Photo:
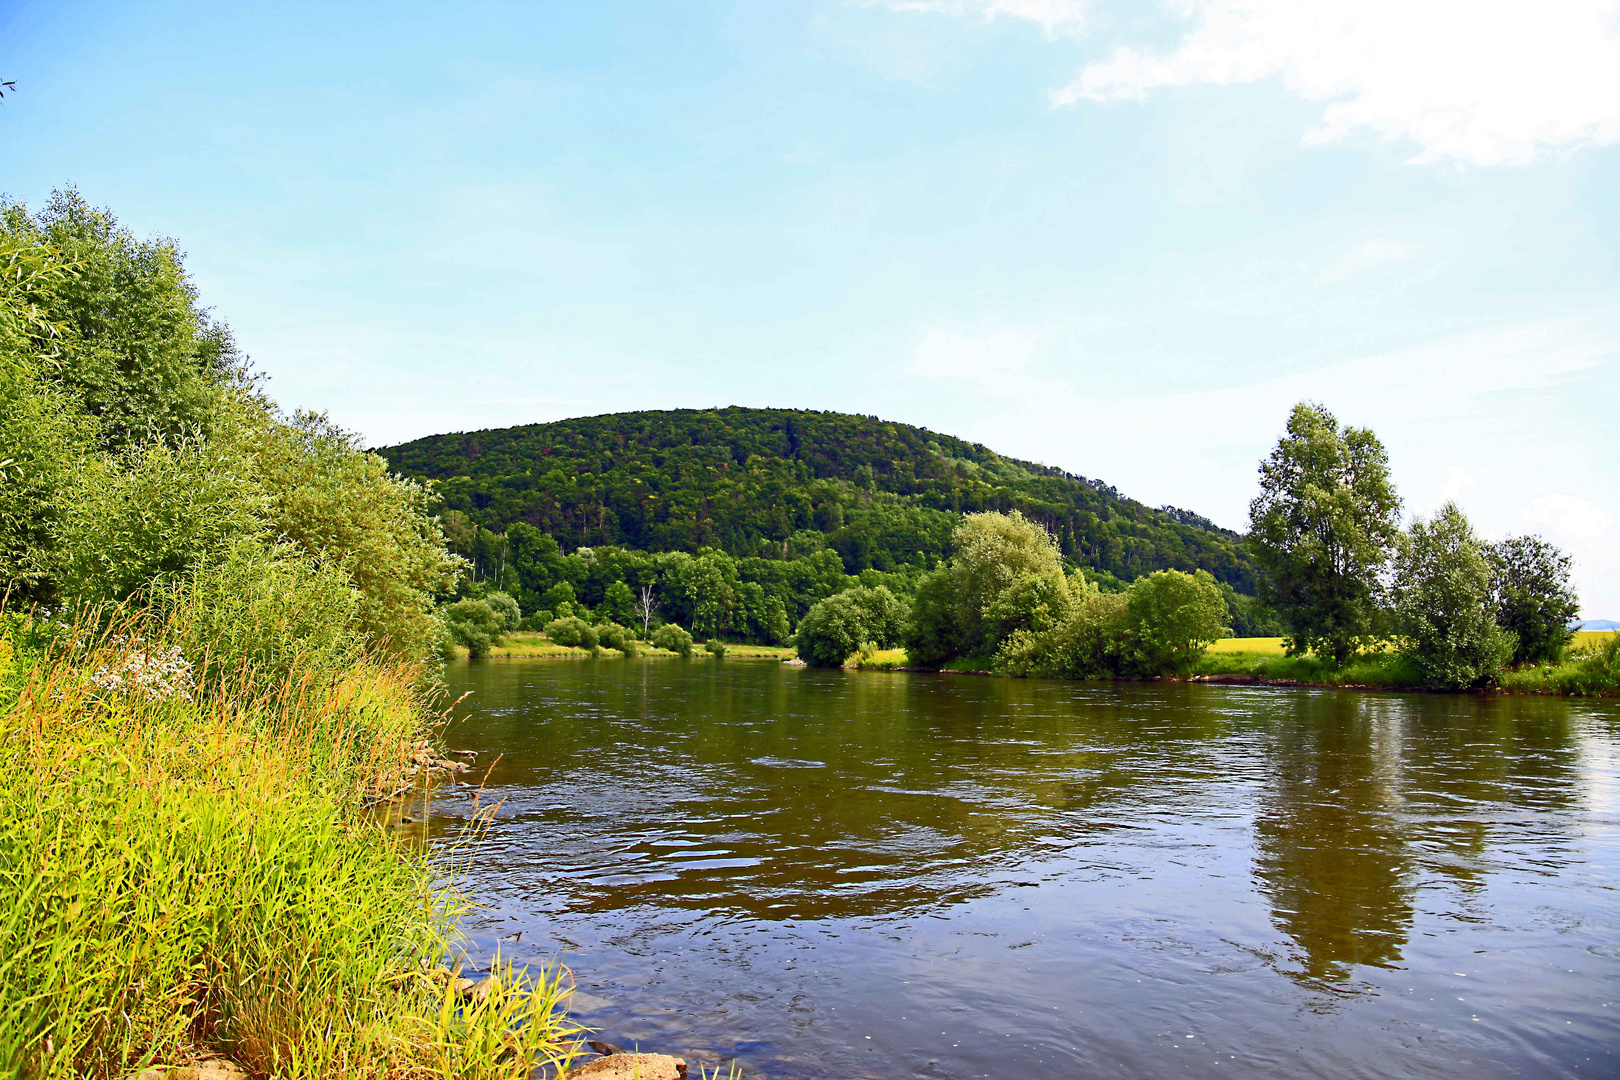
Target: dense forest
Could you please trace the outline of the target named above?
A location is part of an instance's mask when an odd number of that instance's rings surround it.
[[[903,424],[829,411],[734,408],[630,412],[478,432],[433,436],[376,451],[404,476],[435,482],[450,519],[498,535],[520,522],[555,537],[564,550],[610,546],[656,552],[715,550],[736,558],[794,559],[830,549],[851,575],[868,569],[898,575],[933,568],[948,554],[952,532],[965,512],[1017,510],[1053,533],[1064,559],[1110,586],[1160,569],[1205,570],[1240,593],[1253,592],[1253,569],[1240,536],[1186,510],[1149,508],[1101,482],[997,454],[983,446]]]

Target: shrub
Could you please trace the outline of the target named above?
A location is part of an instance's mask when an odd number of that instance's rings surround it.
[[[477,658],[487,656],[491,648],[499,643],[505,624],[504,620],[487,601],[467,599],[456,602],[445,609],[445,619],[452,641],[467,648],[470,657]]]
[[[555,617],[551,611],[545,610],[540,610],[531,613],[523,618],[519,628],[528,631],[544,632]]]
[[[1491,605],[1491,569],[1468,520],[1454,503],[1447,503],[1430,522],[1415,521],[1400,546],[1394,583],[1397,627],[1402,639],[1401,650],[1431,687],[1457,689],[1485,685],[1495,680],[1512,657],[1516,643],[1512,635],[1497,625]]]
[[[1134,581],[1126,593],[1125,635],[1122,644],[1122,673],[1153,676],[1185,671],[1203,652],[1208,645],[1226,635],[1230,611],[1213,577],[1203,570],[1191,575],[1168,569],[1147,575]]]
[[[723,659],[726,655],[728,650],[725,642],[718,638],[710,638],[705,645],[705,649],[709,654],[717,659]]]
[[[511,595],[503,591],[490,591],[483,598],[502,620],[505,631],[516,631],[522,626],[521,611],[517,602]]]
[[[678,654],[683,657],[691,657],[693,649],[693,638],[687,631],[672,622],[658,628],[653,634],[652,643],[655,647]]]
[[[633,633],[629,628],[613,622],[599,623],[595,628],[599,645],[621,651],[627,656],[635,656],[639,652]]]
[[[219,555],[205,560],[182,579],[158,589],[154,600],[167,612],[169,638],[198,663],[203,680],[214,685],[227,675],[266,686],[281,681],[295,668],[328,675],[360,659],[365,643],[354,621],[361,598],[348,575],[334,563],[309,560],[301,550],[289,544],[266,545],[257,538],[241,538]]]
[[[554,643],[568,647],[576,647],[591,650],[599,647],[599,640],[595,628],[578,617],[569,616],[554,620],[547,626],[546,634]]]

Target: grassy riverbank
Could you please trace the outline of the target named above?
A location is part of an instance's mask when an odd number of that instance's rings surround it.
[[[563,1063],[573,1042],[559,1006],[565,987],[552,971],[530,985],[509,969],[480,1001],[460,1001],[449,982],[432,974],[450,959],[465,901],[424,857],[392,841],[363,812],[364,803],[403,773],[430,717],[410,666],[362,662],[329,677],[297,669],[276,683],[197,686],[193,670],[149,621],[128,619],[114,632],[61,632],[13,615],[0,634],[0,927],[0,1071],[31,1077],[124,1077],[148,1065],[226,1056],[262,1077],[527,1077],[534,1065]]]
[[[1285,656],[1281,638],[1225,638],[1210,645],[1187,673],[1190,678],[1218,682],[1224,677],[1254,682],[1321,686],[1414,689],[1421,687],[1423,680],[1411,663],[1393,651],[1360,653],[1341,666],[1311,654],[1293,657]],[[1620,696],[1620,643],[1615,632],[1578,632],[1560,664],[1532,665],[1505,672],[1500,681],[1499,690],[1514,693],[1598,696]],[[903,648],[860,653],[851,657],[848,666],[870,671],[894,671],[912,667]],[[947,665],[944,670],[968,670],[972,665]]]
[[[493,658],[586,658],[593,654],[582,647],[558,645],[540,632],[518,631],[504,635],[500,644],[492,646],[486,656]],[[738,644],[727,643],[727,660],[766,660],[778,662],[791,658],[796,654],[791,647]],[[679,654],[655,647],[647,642],[638,642],[638,655],[659,658],[676,658]],[[599,647],[596,654],[603,657],[623,658],[624,652],[607,647]],[[468,658],[468,650],[460,646],[453,646],[454,655],[460,659]],[[700,647],[694,658],[709,659]]]

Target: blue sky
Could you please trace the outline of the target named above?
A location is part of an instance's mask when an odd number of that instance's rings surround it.
[[[1319,0],[1178,0],[1169,4],[1015,0],[785,0],[701,3],[353,4],[9,3],[0,6],[0,76],[19,84],[0,106],[0,191],[34,204],[68,181],[137,230],[178,237],[205,300],[229,321],[285,406],[324,408],[377,445],[431,433],[628,409],[738,404],[840,409],[920,424],[1108,481],[1148,503],[1181,505],[1241,529],[1256,470],[1295,400],[1314,399],[1384,438],[1409,512],[1423,514],[1455,496],[1487,535],[1538,530],[1575,552],[1587,617],[1620,616],[1620,2],[1565,0],[1561,5]]]

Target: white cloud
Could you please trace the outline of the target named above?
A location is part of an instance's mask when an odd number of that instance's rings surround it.
[[[1054,105],[1142,98],[1152,89],[1199,84],[1229,85],[1279,77],[1291,92],[1307,101],[1327,103],[1319,125],[1306,139],[1319,144],[1366,131],[1386,140],[1408,139],[1417,142],[1419,162],[1450,160],[1485,165],[1528,163],[1546,152],[1620,142],[1620,0],[1483,0],[1310,0],[1172,0],[1171,9],[1196,24],[1176,49],[1166,52],[1119,45],[1108,59],[1087,66],[1073,82],[1051,94]]]
[[[1084,28],[1090,8],[1089,0],[860,0],[863,6],[880,6],[898,11],[947,15],[957,17],[980,17],[987,22],[1002,16],[1025,19],[1039,24],[1048,38],[1077,34]]]

